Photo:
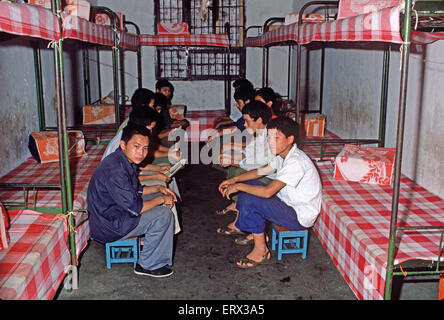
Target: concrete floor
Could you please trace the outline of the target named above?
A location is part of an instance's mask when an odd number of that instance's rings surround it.
[[[223,199],[217,191],[217,186],[224,177],[224,173],[209,166],[197,165],[189,165],[176,175],[183,200],[180,209],[182,231],[176,238],[174,261],[174,274],[167,278],[157,279],[133,274],[133,264],[114,264],[111,269],[106,269],[104,245],[91,240],[81,257],[79,272],[79,289],[72,291],[60,290],[55,299],[62,300],[94,300],[98,299],[113,300],[283,300],[356,300],[355,296],[312,231],[309,234],[308,256],[304,261],[299,254],[284,255],[281,261],[277,261],[276,254],[272,255],[271,263],[247,270],[238,269],[234,262],[248,253],[251,248],[234,244],[234,236],[223,236],[216,233],[218,227],[228,224],[234,216],[216,216],[214,212],[228,204],[228,200]],[[393,297],[399,299],[437,299],[438,283],[436,278],[422,283],[397,282]]]

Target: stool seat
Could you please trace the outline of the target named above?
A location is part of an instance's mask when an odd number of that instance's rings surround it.
[[[278,260],[281,260],[283,254],[298,253],[302,253],[302,259],[306,258],[307,251],[308,237],[308,229],[296,231],[289,230],[273,223],[272,226],[272,251],[276,250],[277,245]]]
[[[129,238],[124,240],[119,240],[112,242],[106,244],[106,264],[108,269],[110,269],[112,263],[124,263],[133,262],[135,268],[138,260],[140,249],[140,245],[138,237]]]

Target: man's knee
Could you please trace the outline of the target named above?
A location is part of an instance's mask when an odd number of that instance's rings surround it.
[[[163,205],[158,207],[159,212],[158,215],[158,219],[164,221],[166,225],[168,225],[172,223],[174,219],[173,213],[171,209],[166,206]]]
[[[237,203],[239,207],[243,207],[250,208],[255,207],[257,202],[258,202],[258,197],[244,192],[240,192],[238,195],[237,199]]]

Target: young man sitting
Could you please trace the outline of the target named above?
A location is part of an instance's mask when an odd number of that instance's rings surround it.
[[[278,117],[279,113],[279,107],[277,102],[278,98],[278,96],[271,87],[264,87],[264,88],[258,89],[255,94],[255,100],[261,101],[267,105],[270,109],[272,113],[272,118]]]
[[[267,105],[262,102],[254,100],[246,105],[242,110],[243,117],[245,121],[246,130],[254,137],[246,146],[244,150],[239,150],[239,146],[233,143],[224,148],[221,156],[220,163],[223,168],[229,166],[227,175],[227,179],[231,178],[253,169],[259,168],[269,163],[274,156],[271,152],[267,140],[267,133],[266,126],[271,118],[271,112]],[[234,195],[232,203],[222,210],[217,210],[215,214],[222,215],[231,212],[237,212],[236,207],[236,195]],[[239,161],[233,156],[233,152],[242,152],[243,159]],[[218,233],[230,232],[230,230],[225,228],[219,228]],[[267,184],[271,182],[268,176],[260,180]]]
[[[255,90],[248,86],[244,86],[236,90],[233,95],[236,102],[236,106],[241,113],[243,108],[247,103],[248,103],[254,99],[255,95]],[[219,134],[227,134],[231,133],[238,128],[241,132],[245,129],[243,116],[242,116],[236,121],[229,120],[223,121],[219,121],[214,128],[218,131]]]
[[[162,145],[169,147],[173,145],[177,141],[172,141],[167,138],[173,129],[178,128],[186,129],[189,124],[188,120],[184,119],[180,120],[172,119],[169,113],[168,106],[168,101],[166,96],[159,92],[154,93],[154,105],[153,107],[159,115],[159,121],[157,122],[156,129],[157,136],[161,142]]]
[[[155,277],[165,277],[170,275],[174,272],[168,266],[172,264],[174,218],[171,209],[177,199],[175,194],[167,188],[159,185],[146,187],[141,186],[137,177],[137,165],[147,156],[150,134],[148,129],[142,126],[128,125],[123,130],[119,148],[103,160],[96,168],[89,183],[87,196],[91,236],[99,242],[106,243],[138,236],[145,236],[144,245],[134,272],[137,274]]]
[[[234,91],[236,91],[241,87],[247,87],[251,89],[252,90],[254,90],[254,87],[252,83],[248,80],[244,78],[240,78],[235,80],[232,85],[234,89]],[[213,128],[217,128],[220,123],[229,123],[233,122],[232,118],[228,116],[220,116],[215,119],[213,123]]]
[[[151,107],[135,107],[131,112],[128,123],[125,127],[131,124],[134,125],[145,126],[151,133],[158,120],[158,115]],[[146,180],[161,180],[167,183],[172,180],[163,174],[171,168],[170,164],[164,165],[159,165],[148,163],[147,165],[144,160],[143,166],[139,168],[143,171],[153,171],[157,173],[154,175],[143,175],[140,177],[141,181]],[[123,130],[120,130],[108,144],[106,149],[102,157],[102,161],[119,148]],[[168,156],[168,149],[161,151],[157,149],[149,152],[151,152],[154,158],[159,158]]]
[[[155,87],[156,93],[162,93],[167,99],[167,105],[170,105],[174,94],[174,87],[172,84],[172,83],[165,79],[161,79],[156,82]]]
[[[271,151],[275,155],[269,164],[261,168],[255,169],[222,182],[219,186],[219,190],[223,196],[229,199],[232,194],[239,192],[236,208],[240,211],[238,218],[232,229],[251,233],[254,244],[253,250],[243,259],[237,261],[236,265],[241,268],[250,268],[269,261],[271,256],[265,241],[265,222],[269,221],[290,230],[301,230],[312,227],[321,209],[321,196],[322,186],[318,172],[312,161],[305,153],[298,149],[296,143],[299,131],[298,124],[290,118],[278,117],[269,121],[267,125],[268,141]],[[275,172],[275,179],[267,185],[256,180],[257,179]]]
[[[161,117],[165,118],[167,124],[169,129],[179,128],[186,129],[189,125],[189,121],[186,119],[173,119],[170,117],[169,110],[174,93],[174,87],[171,82],[165,79],[161,79],[156,82],[156,93],[161,93],[167,98],[166,103],[161,102],[166,106],[162,106],[162,112],[164,112]]]
[[[133,110],[137,107],[150,107],[152,108],[154,104],[154,94],[151,90],[144,88],[139,88],[137,89],[136,89],[131,98],[131,102],[132,110]],[[123,121],[119,127],[117,132],[119,132],[128,124],[129,118],[128,118]]]

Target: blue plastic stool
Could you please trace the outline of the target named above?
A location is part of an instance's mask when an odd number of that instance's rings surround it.
[[[140,246],[139,239],[136,237],[123,240],[118,240],[110,243],[106,243],[106,260],[107,268],[110,269],[112,263],[124,263],[133,262],[135,268],[137,263],[140,250]]]
[[[306,258],[307,251],[308,237],[308,230],[292,231],[274,224],[272,224],[272,250],[275,250],[277,244],[278,260],[281,260],[283,254],[298,253],[302,253],[302,259]]]

